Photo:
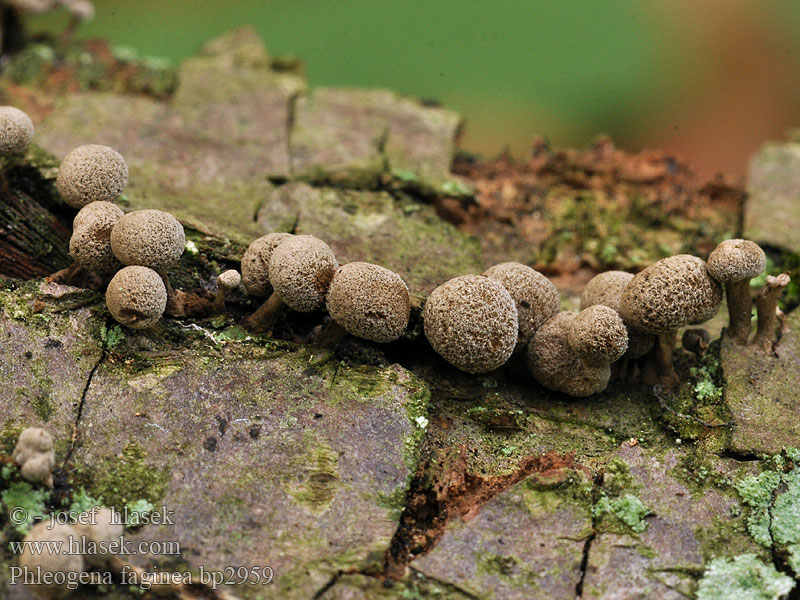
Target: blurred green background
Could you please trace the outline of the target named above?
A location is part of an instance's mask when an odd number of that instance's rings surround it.
[[[707,176],[719,171],[743,175],[748,155],[764,141],[800,123],[800,0],[403,0],[136,0],[96,0],[97,17],[79,29],[80,37],[107,37],[116,45],[129,46],[142,55],[165,56],[177,62],[211,37],[242,24],[252,24],[263,36],[271,53],[305,58],[311,84],[391,88],[402,93],[436,99],[461,112],[468,119],[462,147],[491,155],[508,148],[517,156],[525,155],[535,134],[543,135],[557,145],[584,146],[599,133],[609,133],[618,144],[632,150],[649,147],[675,149]],[[33,30],[59,28],[66,22],[65,14],[50,14],[30,20]]]

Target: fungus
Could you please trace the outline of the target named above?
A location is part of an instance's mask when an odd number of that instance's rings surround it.
[[[212,314],[219,314],[225,312],[225,301],[228,296],[239,287],[241,280],[241,274],[237,271],[232,269],[222,272],[217,278],[218,290],[211,308]]]
[[[311,235],[272,234],[274,237],[265,236],[249,258],[248,278],[257,291],[270,284],[274,290],[267,300],[255,312],[245,319],[244,326],[254,332],[265,332],[271,330],[281,312],[287,307],[300,312],[309,312],[321,307],[331,281],[338,267],[334,253],[326,243]],[[262,273],[256,277],[256,267],[269,259],[268,276],[265,281]]]
[[[257,297],[264,297],[272,293],[269,277],[269,264],[273,252],[278,245],[293,236],[288,233],[271,233],[254,240],[244,253],[241,263],[241,270],[242,284],[249,295]]]
[[[162,274],[176,263],[184,251],[185,237],[183,226],[173,215],[159,210],[148,209],[131,212],[125,215],[113,226],[110,239],[114,255],[126,266],[145,266]]]
[[[410,314],[410,302],[408,288],[399,275],[381,266],[364,262],[353,262],[340,267],[334,275],[327,294],[326,304],[332,320],[352,335],[379,343],[387,343],[396,340],[406,328]]]
[[[583,397],[602,392],[606,387],[611,375],[610,363],[591,364],[580,359],[569,342],[569,333],[579,313],[572,312],[560,312],[549,319],[539,328],[529,342],[527,349],[527,364],[532,375],[541,384],[549,389],[577,397]]]
[[[106,302],[112,317],[120,323],[134,329],[142,329],[154,326],[164,313],[167,303],[167,291],[160,275],[151,269],[141,266],[129,266],[120,270],[112,279],[108,286],[106,293]]]
[[[18,557],[18,565],[36,581],[31,585],[38,596],[46,600],[59,600],[68,596],[72,592],[70,588],[84,570],[84,558],[82,554],[70,552],[70,542],[79,538],[79,531],[71,525],[61,523],[53,524],[43,521],[34,525],[23,540],[22,550]],[[42,550],[34,552],[30,549],[37,546]]]
[[[641,271],[624,288],[620,302],[620,311],[623,321],[644,332],[657,335],[658,339],[644,366],[643,383],[673,385],[679,381],[673,365],[672,353],[675,345],[677,329],[688,324],[698,324],[711,318],[717,311],[721,303],[722,291],[719,283],[710,276],[703,260],[689,255],[677,255],[660,260]]]
[[[78,265],[83,268],[100,273],[107,273],[117,270],[122,266],[119,260],[113,254],[110,241],[111,231],[115,224],[124,216],[124,212],[117,206],[109,202],[104,201],[90,202],[80,210],[73,221],[73,232],[70,242],[70,254]]]
[[[93,546],[97,551],[85,553],[85,560],[91,566],[100,568],[107,566],[113,555],[107,550],[114,547],[111,543],[117,541],[123,536],[124,526],[120,521],[119,517],[112,509],[105,507],[96,507],[91,511],[82,514],[74,527],[80,535],[85,537],[87,541],[94,544],[86,544],[87,549]]]
[[[170,213],[153,209],[129,212],[113,226],[110,239],[113,253],[123,264],[130,266],[144,266],[156,271],[161,277],[167,293],[167,314],[174,316],[185,316],[185,293],[173,291],[166,271],[175,264],[183,253],[185,245],[185,234],[182,224]]]
[[[602,305],[611,308],[619,313],[621,295],[625,287],[635,275],[630,273],[612,270],[601,273],[592,278],[586,285],[582,291],[580,305],[581,310],[597,305]],[[645,355],[652,349],[655,340],[654,336],[639,331],[629,324],[625,323],[628,334],[628,349],[622,358],[629,361],[635,360]]]
[[[275,291],[286,305],[298,312],[308,312],[321,308],[331,281],[338,267],[334,253],[326,243],[311,235],[301,235],[285,240],[276,247],[270,259],[269,278]]]
[[[424,333],[434,350],[452,365],[469,373],[484,373],[497,368],[506,362],[513,352],[516,345],[519,325],[516,304],[507,290],[497,280],[477,275],[468,275],[454,278],[436,288],[427,299],[423,311]]]
[[[597,366],[614,362],[624,355],[628,347],[627,330],[617,311],[604,305],[594,305],[583,310],[574,317],[567,331],[567,339],[570,346],[578,358],[590,365]]]
[[[758,317],[756,334],[753,340],[754,345],[766,353],[771,352],[775,336],[776,317],[778,312],[778,300],[783,290],[790,282],[790,277],[788,273],[783,273],[777,276],[767,276],[765,285],[758,293],[756,299],[757,313]]]
[[[711,276],[718,281],[725,284],[729,321],[728,335],[738,344],[746,345],[751,332],[752,300],[749,281],[763,272],[766,266],[766,255],[758,244],[748,240],[733,239],[721,242],[709,256],[707,263],[707,269]]]
[[[78,209],[93,201],[114,201],[119,197],[127,184],[128,168],[124,158],[112,148],[103,145],[91,144],[78,147],[70,152],[61,163],[58,172],[56,184],[59,193],[68,205]]]
[[[483,275],[499,282],[505,287],[517,305],[519,328],[515,353],[523,350],[535,332],[545,321],[559,312],[560,300],[558,290],[546,277],[537,271],[525,265],[514,262],[509,262],[495,265],[486,270]]]
[[[51,471],[55,463],[55,458],[52,437],[48,432],[40,428],[26,428],[20,434],[12,454],[13,461],[21,467],[21,475],[25,480],[35,483],[40,483],[52,488],[53,483]]]
[[[24,112],[12,106],[2,106],[0,109],[0,155],[8,155],[18,153],[24,151],[31,142],[34,136],[34,126],[29,116]]]

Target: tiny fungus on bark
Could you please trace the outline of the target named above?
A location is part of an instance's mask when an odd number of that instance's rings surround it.
[[[298,312],[310,312],[322,306],[331,281],[339,265],[332,250],[325,242],[311,235],[292,236],[278,245],[270,257],[269,278],[275,292],[288,307]]]
[[[28,481],[52,487],[53,483],[51,471],[55,463],[53,440],[48,432],[40,428],[26,428],[20,434],[12,454],[13,461],[20,466],[22,477]]]
[[[152,269],[141,266],[128,266],[116,273],[109,284],[106,293],[106,301],[109,311],[114,319],[125,326],[135,329],[144,329],[154,326],[164,313],[167,303],[167,292],[161,276]]]
[[[83,268],[100,273],[109,273],[117,270],[123,266],[112,251],[110,238],[112,229],[117,222],[124,216],[124,212],[117,206],[107,201],[99,201],[89,203],[80,209],[73,222],[73,231],[69,246],[70,254],[78,265]]]
[[[452,365],[467,373],[484,373],[500,367],[509,359],[516,346],[519,326],[516,303],[504,286],[497,281],[488,277],[475,275],[465,275],[450,280],[436,288],[427,299],[423,312],[424,333],[434,350]]]
[[[578,313],[564,311],[557,314],[546,321],[536,332],[528,344],[526,357],[529,370],[535,379],[547,388],[577,397],[583,397],[602,392],[606,387],[610,378],[611,370],[608,362],[592,364],[579,358],[569,341],[569,333]]]
[[[122,156],[112,148],[103,145],[91,144],[78,147],[70,152],[63,160],[59,168],[56,183],[59,194],[69,206],[79,209],[91,202],[98,201],[112,202],[119,197],[127,184],[128,172],[127,164]]]
[[[8,155],[23,152],[31,142],[34,136],[35,129],[30,117],[24,112],[12,106],[0,106],[0,155]]]
[[[269,278],[269,265],[272,254],[277,246],[293,236],[288,233],[270,233],[253,241],[242,256],[241,267],[242,284],[249,295],[256,297],[266,297],[273,291]]]
[[[381,266],[364,262],[353,262],[342,266],[335,272],[327,294],[326,303],[331,319],[348,333],[361,338],[382,343],[392,342],[400,336],[407,326],[410,314],[410,302],[408,288],[400,276],[392,271]]]
[[[242,278],[238,271],[231,269],[223,272],[217,278],[218,290],[211,308],[212,314],[219,314],[225,312],[225,302],[227,297],[238,288],[241,283]]]
[[[679,381],[673,365],[673,353],[678,328],[690,324],[699,324],[708,320],[718,311],[722,298],[722,291],[718,282],[710,276],[703,260],[690,255],[677,255],[660,260],[641,271],[627,284],[621,296],[620,311],[623,321],[644,332],[657,335],[658,339],[645,364],[642,378],[644,383],[674,385]]]
[[[184,251],[185,243],[185,234],[182,224],[172,215],[161,210],[148,209],[131,212],[125,215],[113,226],[110,239],[112,249],[115,256],[126,266],[145,266],[162,274],[176,263]]]
[[[128,213],[115,224],[111,233],[111,247],[114,254],[123,264],[130,266],[144,266],[156,271],[162,279],[167,293],[167,302],[166,313],[172,316],[186,316],[185,303],[186,294],[173,290],[166,272],[177,263],[185,248],[185,234],[182,224],[171,214],[160,210],[147,209]],[[205,310],[210,307],[206,303]]]
[[[515,352],[523,351],[537,329],[547,320],[559,312],[560,300],[558,290],[545,276],[528,266],[514,262],[508,262],[495,265],[486,270],[483,275],[499,282],[505,287],[515,302],[517,307],[519,327],[518,336]]]
[[[707,263],[708,272],[716,280],[725,284],[727,305],[729,314],[729,323],[728,334],[737,344],[746,345],[750,336],[753,300],[750,288],[750,280],[763,272],[766,266],[766,255],[759,245],[749,240],[732,239],[721,242],[709,256]]]
[[[594,305],[583,310],[574,317],[567,332],[568,342],[578,358],[591,365],[599,365],[613,363],[624,355],[628,347],[627,330],[617,311],[604,305]]]
[[[580,305],[581,310],[597,305],[602,305],[611,308],[619,313],[621,296],[625,286],[634,278],[633,274],[621,271],[612,270],[601,273],[592,278],[586,285],[582,291]],[[655,336],[640,331],[628,323],[625,323],[628,333],[628,349],[622,358],[626,360],[635,360],[647,354],[653,347],[655,340]]]
[[[765,285],[758,293],[756,299],[757,313],[758,317],[756,334],[753,340],[754,345],[766,353],[771,352],[773,344],[776,339],[776,319],[778,312],[778,301],[783,290],[790,282],[790,277],[788,273],[783,273],[777,276],[767,276]]]
[[[120,521],[119,515],[114,513],[109,507],[97,507],[91,511],[83,513],[74,526],[81,536],[85,536],[86,540],[94,543],[86,545],[87,549],[93,547],[99,551],[93,553],[86,551],[85,558],[88,565],[99,568],[107,566],[114,555],[107,550],[115,547],[110,543],[116,541],[123,536],[124,526]],[[105,548],[106,552],[100,551]]]
[[[18,557],[18,565],[33,576],[34,581],[31,585],[36,594],[45,600],[58,600],[68,597],[72,592],[71,587],[84,570],[85,564],[83,554],[70,551],[70,542],[79,541],[80,535],[77,529],[72,525],[60,523],[52,524],[48,521],[42,521],[33,526],[23,540],[22,550]],[[35,552],[31,549],[39,544],[40,551]]]
[[[706,352],[709,346],[711,339],[709,332],[705,329],[701,328],[687,328],[684,332],[681,339],[681,345],[686,351],[701,358]]]

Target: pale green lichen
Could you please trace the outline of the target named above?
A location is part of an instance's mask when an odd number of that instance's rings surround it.
[[[594,518],[599,518],[606,514],[610,514],[614,516],[636,533],[640,533],[645,531],[647,524],[643,519],[651,512],[642,502],[639,498],[631,494],[625,494],[624,496],[611,500],[605,495],[600,498],[592,508],[592,513]]]
[[[25,535],[37,518],[43,518],[46,514],[46,503],[49,497],[49,492],[42,489],[34,489],[28,482],[13,482],[0,495],[0,500],[6,510],[7,518],[14,530],[21,535]]]
[[[77,515],[81,513],[91,511],[96,506],[102,506],[102,500],[94,498],[87,493],[84,487],[80,487],[73,495],[69,507],[69,512],[73,515]]]
[[[756,476],[748,477],[734,484],[734,487],[739,494],[742,500],[750,509],[750,513],[747,518],[747,527],[750,534],[756,543],[770,548],[772,544],[772,538],[770,530],[770,509],[773,503],[774,493],[781,481],[781,474],[774,471],[766,471]]]
[[[778,572],[773,566],[765,564],[753,554],[744,554],[731,558],[718,558],[711,561],[698,585],[697,600],[777,600],[785,596],[794,586],[794,581],[789,577]]]

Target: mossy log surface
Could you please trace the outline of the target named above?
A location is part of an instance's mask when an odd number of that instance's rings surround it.
[[[273,584],[229,587],[239,599],[452,598],[684,598],[696,595],[711,560],[738,557],[713,577],[714,587],[735,598],[745,584],[766,600],[771,583],[800,566],[800,497],[796,446],[800,446],[800,312],[789,314],[790,331],[767,357],[721,340],[702,361],[676,350],[676,362],[684,384],[674,393],[616,382],[598,396],[578,400],[547,391],[531,380],[518,356],[496,372],[470,377],[437,358],[420,334],[419,307],[433,287],[455,275],[480,272],[490,261],[518,259],[563,274],[610,266],[635,267],[691,245],[708,249],[727,231],[738,234],[739,209],[718,217],[715,192],[740,199],[741,190],[695,185],[679,168],[680,193],[664,157],[624,155],[601,144],[586,154],[555,152],[517,167],[461,156],[452,172],[460,119],[456,114],[383,91],[309,89],[297,65],[271,57],[252,31],[242,30],[212,41],[173,74],[131,63],[126,71],[94,45],[87,60],[70,63],[76,88],[54,88],[55,66],[27,51],[10,63],[1,86],[7,101],[27,108],[36,117],[38,149],[18,158],[0,198],[0,215],[10,234],[0,237],[0,421],[0,451],[8,453],[23,426],[45,426],[55,437],[58,466],[50,510],[62,510],[81,490],[119,508],[142,501],[174,511],[175,526],[146,525],[129,534],[136,541],[178,541],[179,555],[130,556],[132,562],[158,570],[267,566],[276,570]],[[187,252],[170,275],[176,287],[211,297],[218,272],[237,264],[249,241],[272,230],[311,233],[330,243],[341,262],[368,259],[402,274],[414,296],[411,329],[398,343],[382,346],[347,337],[332,353],[307,344],[325,313],[284,315],[271,337],[250,335],[236,324],[257,305],[237,292],[228,302],[229,315],[205,319],[164,319],[154,331],[138,332],[116,326],[97,292],[55,284],[42,277],[68,264],[66,246],[73,214],[53,192],[56,158],[90,141],[115,146],[130,162],[130,183],[122,202],[125,209],[158,208],[176,213],[187,229]],[[82,591],[74,597],[138,598],[127,586]],[[6,567],[0,577],[2,598],[31,599],[29,588],[9,584]],[[616,206],[629,206],[627,223],[610,222]],[[576,307],[575,289],[566,285],[562,305]],[[5,539],[19,538],[8,522],[3,506]],[[548,220],[546,240],[533,221]],[[759,578],[742,568],[763,565]],[[710,327],[717,338],[723,315]],[[596,243],[611,235],[613,249]],[[101,66],[115,77],[97,78]],[[14,561],[4,545],[2,563]]]

